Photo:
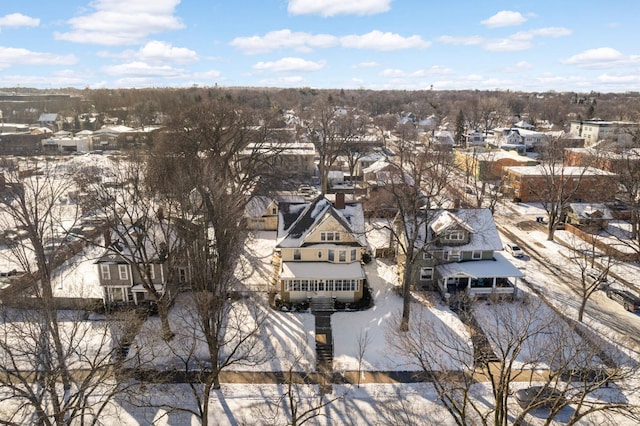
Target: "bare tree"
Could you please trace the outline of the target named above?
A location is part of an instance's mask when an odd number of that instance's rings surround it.
[[[596,348],[572,327],[556,317],[540,300],[529,297],[524,302],[495,302],[465,312],[470,317],[464,321],[472,325],[469,336],[462,335],[448,324],[419,310],[412,315],[413,326],[409,332],[399,332],[393,324],[388,329],[388,341],[397,356],[420,368],[431,380],[440,401],[444,405],[458,425],[484,424],[489,425],[525,424],[528,414],[544,405],[550,407],[545,425],[553,422],[565,407],[571,404],[574,410],[570,423],[574,424],[597,412],[634,417],[637,411],[622,397],[608,401],[591,397],[593,392],[611,381],[632,377],[627,366],[613,364]],[[516,387],[527,387],[526,382],[534,382],[554,391],[534,399],[521,410],[513,412],[512,403]],[[477,393],[478,381],[487,383],[492,392],[493,401],[487,401]],[[608,367],[602,360],[607,359]]]
[[[567,205],[571,202],[586,183],[582,183],[589,168],[587,163],[579,167],[568,168],[563,165],[564,149],[567,145],[568,141],[561,139],[553,139],[542,149],[541,160],[539,167],[542,172],[542,179],[540,186],[531,189],[539,198],[548,216],[547,231],[547,240],[553,240],[555,231],[564,216]],[[593,158],[590,163],[595,162],[597,158]]]
[[[340,135],[337,128],[337,114],[335,108],[327,102],[323,101],[315,104],[311,111],[312,115],[307,124],[307,135],[314,144],[319,157],[319,161],[318,165],[320,177],[321,193],[326,194],[328,190],[328,175],[330,170],[343,150],[344,140],[342,135]]]
[[[439,204],[441,196],[452,174],[451,159],[451,154],[440,150],[432,151],[408,149],[406,146],[400,153],[402,164],[390,163],[384,172],[383,185],[378,188],[379,196],[387,200],[384,204],[388,204],[398,213],[382,225],[390,233],[396,248],[398,263],[402,265],[402,274],[401,281],[403,300],[403,320],[400,325],[403,330],[407,330],[409,326],[411,300],[410,296],[413,280],[412,263],[429,248],[429,244],[425,241],[423,232],[425,225],[431,221],[430,206]]]
[[[345,394],[328,395],[321,390],[318,385],[306,383],[310,379],[306,373],[299,373],[294,370],[299,364],[301,358],[298,357],[284,374],[284,384],[280,385],[281,393],[275,400],[269,402],[268,411],[259,410],[260,416],[264,419],[266,424],[280,425],[285,421],[287,425],[294,426],[299,426],[313,421],[320,417],[324,417],[323,409],[328,407],[335,402],[345,397]]]
[[[357,372],[358,376],[357,381],[357,386],[359,389],[362,376],[363,370],[362,372],[363,363],[367,349],[371,342],[371,338],[368,333],[368,329],[360,329],[356,340],[357,344],[357,356],[358,368]]]
[[[68,230],[81,218],[78,204],[68,204],[68,194],[76,189],[70,175],[71,170],[60,162],[27,162],[8,173],[8,183],[0,203],[0,219],[4,228],[23,231],[24,239],[13,242],[8,249],[10,260],[24,272],[3,294],[3,302],[0,308],[0,384],[0,402],[14,404],[12,415],[3,419],[6,424],[66,425],[71,424],[100,424],[104,411],[116,394],[123,392],[127,385],[118,383],[113,374],[119,365],[118,352],[123,329],[107,321],[95,323],[84,321],[85,311],[79,310],[58,312],[58,302],[54,295],[54,271],[84,247],[80,241],[72,241]]]
[[[174,163],[171,167],[182,169],[180,188],[192,187],[189,206],[192,217],[182,226],[186,253],[190,263],[190,281],[197,321],[208,356],[199,382],[201,386],[200,414],[203,424],[208,424],[209,399],[212,390],[220,388],[220,372],[232,364],[254,360],[262,354],[258,334],[262,320],[256,317],[253,322],[246,324],[238,322],[236,327],[231,327],[234,311],[229,297],[239,289],[238,264],[244,243],[243,214],[249,197],[260,183],[263,166],[268,161],[271,132],[262,123],[261,116],[240,108],[231,101],[215,100],[188,109],[174,118],[161,155],[155,166]],[[168,186],[158,185],[162,192]]]
[[[607,277],[611,269],[617,262],[613,256],[606,254],[599,255],[599,250],[596,245],[599,239],[597,235],[591,235],[590,242],[585,241],[572,234],[571,238],[570,247],[573,251],[569,261],[577,267],[579,274],[578,286],[576,290],[580,298],[580,305],[578,311],[578,321],[582,322],[587,303],[598,290],[602,290],[608,281]],[[597,268],[596,265],[596,256],[598,256]]]
[[[148,179],[148,168],[143,158],[133,155],[126,160],[122,160],[109,171],[111,179],[104,179],[88,184],[87,189],[93,196],[88,206],[105,221],[106,228],[104,241],[94,243],[101,244],[104,249],[124,259],[136,273],[148,297],[157,308],[162,325],[162,336],[168,340],[174,336],[168,318],[168,313],[172,298],[177,290],[176,270],[178,264],[185,264],[181,253],[184,243],[179,236],[178,231],[182,218],[178,201],[171,197],[164,197],[160,199],[152,189]],[[165,283],[160,287],[156,286],[152,275],[152,265],[161,262],[167,265]]]

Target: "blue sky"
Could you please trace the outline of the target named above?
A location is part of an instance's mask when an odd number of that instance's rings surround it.
[[[390,89],[459,89],[535,91],[623,92],[640,90],[639,0],[533,0],[529,1],[465,0],[225,0],[0,0],[0,87],[79,88],[182,87],[196,85]]]

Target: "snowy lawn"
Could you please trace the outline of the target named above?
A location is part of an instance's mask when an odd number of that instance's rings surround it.
[[[251,300],[241,300],[232,303],[229,315],[231,326],[243,328],[245,332],[259,323],[259,331],[256,335],[255,348],[248,360],[230,366],[230,370],[247,371],[285,371],[291,368],[295,371],[312,371],[315,367],[315,346],[314,319],[311,314],[278,312],[261,303],[257,304]],[[209,353],[197,317],[192,295],[184,292],[178,297],[169,314],[169,321],[176,336],[168,342],[162,339],[160,319],[156,316],[148,318],[133,342],[129,355],[130,360],[136,359],[143,367],[161,370],[186,370],[208,365]],[[233,344],[233,340],[223,351],[224,356]]]
[[[415,359],[397,353],[391,346],[388,340],[398,326],[398,320],[402,310],[402,298],[394,291],[393,286],[397,281],[394,267],[388,261],[376,260],[365,266],[375,305],[367,311],[336,313],[332,315],[332,331],[334,339],[334,370],[339,371],[358,370],[360,347],[358,343],[359,336],[367,336],[369,342],[364,348],[361,370],[368,371],[416,371],[421,370]],[[465,327],[456,315],[442,303],[438,295],[433,294],[426,306],[420,303],[412,303],[412,324],[419,328],[439,329],[444,332],[440,335],[444,339],[458,339],[457,344],[467,345],[470,339]],[[458,368],[454,365],[450,365],[443,352],[440,357],[442,363],[437,367],[444,368]]]

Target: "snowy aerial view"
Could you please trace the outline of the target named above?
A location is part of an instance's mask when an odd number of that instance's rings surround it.
[[[220,1],[150,0],[0,1],[0,426],[218,426],[450,426],[640,426],[640,222],[640,89],[638,39],[640,1],[605,2],[336,0]]]

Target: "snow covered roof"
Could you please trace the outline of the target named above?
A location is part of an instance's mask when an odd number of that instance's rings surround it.
[[[344,263],[312,262],[283,262],[279,278],[284,279],[289,279],[293,278],[300,279],[361,279],[365,278],[364,272],[360,262]]]
[[[475,232],[473,228],[465,219],[454,214],[449,211],[442,211],[437,215],[436,219],[431,222],[430,226],[431,230],[438,234],[442,233],[444,231],[453,227],[461,227],[472,233]]]
[[[610,209],[601,203],[569,203],[570,209],[580,218],[590,219],[595,218],[605,220],[612,220],[613,218]]]
[[[434,230],[437,229],[441,231],[455,227],[459,227],[464,229],[471,233],[468,244],[451,246],[452,249],[463,251],[498,250],[502,250],[502,241],[497,229],[492,215],[490,209],[452,209],[450,210],[426,210],[422,213],[429,216],[425,220],[429,223],[422,223],[416,243],[417,248],[424,244],[431,244],[435,239]],[[447,245],[439,245],[438,249],[447,249]]]
[[[273,200],[271,197],[265,196],[254,196],[249,199],[245,208],[245,216],[250,217],[258,217],[264,214],[267,208]]]
[[[520,277],[525,276],[523,272],[515,266],[500,253],[494,253],[494,260],[483,260],[464,262],[458,262],[443,264],[436,267],[439,274],[444,277],[459,276],[464,276],[476,278],[491,277],[501,278],[516,277]]]
[[[58,114],[56,113],[43,113],[38,117],[38,122],[54,122],[58,120]]]
[[[364,234],[364,215],[361,203],[345,203],[344,208],[337,209],[324,195],[319,195],[315,200],[308,204],[291,203],[282,203],[279,210],[278,231],[278,240],[277,247],[298,247],[302,246],[307,235],[328,215],[332,216],[346,231],[351,233],[361,245],[366,246]]]
[[[601,175],[615,176],[615,174],[604,170],[591,167],[563,166],[554,171],[558,174],[561,174],[567,176],[571,176],[573,175],[578,176],[582,175],[586,176]],[[538,176],[545,176],[549,174],[551,170],[549,168],[542,165],[537,165],[535,166],[512,166],[504,167],[504,169],[521,175]]]

